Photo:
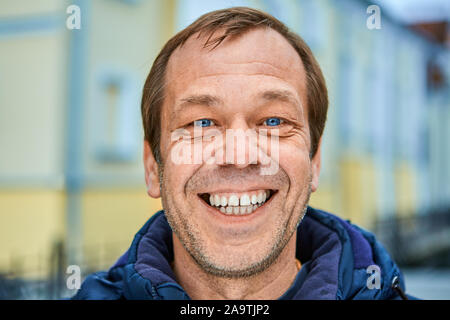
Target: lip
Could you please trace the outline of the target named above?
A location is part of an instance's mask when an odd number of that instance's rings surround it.
[[[221,212],[213,207],[209,205],[197,194],[197,198],[203,207],[204,206],[207,212],[211,214],[223,224],[232,224],[249,222],[253,220],[257,219],[265,213],[271,204],[274,197],[277,196],[278,190],[276,190],[272,195],[269,200],[266,201],[263,205],[259,207],[250,214],[242,215],[228,215]],[[240,192],[251,191],[247,189]],[[235,188],[233,192],[238,192]],[[220,192],[226,192],[224,191],[217,191]],[[220,190],[226,190],[225,188]],[[260,190],[259,188],[254,190]]]
[[[272,190],[276,192],[279,190],[273,188],[273,186],[264,185],[254,185],[252,186],[243,187],[241,186],[227,187],[223,187],[216,189],[201,190],[197,192],[197,194],[208,193],[243,193],[261,190]]]

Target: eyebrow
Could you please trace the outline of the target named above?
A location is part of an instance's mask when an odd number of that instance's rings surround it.
[[[295,105],[296,106],[300,106],[300,102],[296,97],[296,96],[289,91],[287,90],[267,90],[269,91],[265,91],[259,96],[265,100],[270,101],[277,101],[275,100],[291,103]]]
[[[207,94],[201,94],[199,95],[192,95],[185,98],[181,99],[179,104],[177,105],[176,110],[178,110],[190,105],[202,105],[210,107],[212,106],[223,105],[223,101],[219,98],[218,97]]]
[[[224,105],[223,100],[216,96],[211,95],[207,94],[200,94],[198,95],[192,95],[182,99],[180,101],[175,108],[175,112],[180,110],[190,105],[201,105],[209,107]],[[266,90],[258,95],[258,98],[268,101],[276,101],[276,100],[290,103],[296,106],[300,106],[300,103],[294,94],[287,90]]]

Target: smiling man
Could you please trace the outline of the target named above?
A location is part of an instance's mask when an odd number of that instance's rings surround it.
[[[308,207],[309,195],[317,190],[321,163],[321,137],[325,124],[328,105],[327,90],[320,68],[305,42],[270,15],[250,8],[231,8],[206,14],[168,41],[155,61],[145,84],[142,99],[142,113],[145,136],[144,147],[145,177],[150,197],[161,198],[164,210],[153,215],[137,234],[130,248],[108,272],[98,272],[88,277],[74,299],[393,299],[403,295],[404,285],[400,271],[373,235],[329,213]]]

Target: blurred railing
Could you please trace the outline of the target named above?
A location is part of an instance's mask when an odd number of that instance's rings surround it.
[[[67,272],[68,263],[67,254],[67,249],[62,241],[56,241],[51,248],[51,253],[47,255],[27,256],[16,256],[12,258],[12,262],[8,270],[0,271],[0,299],[7,299],[11,300],[20,299],[32,300],[39,299],[64,299],[72,297],[76,293],[76,289],[70,289],[67,285],[67,278],[72,275]],[[80,278],[81,284],[85,277],[94,272],[109,269],[120,256],[122,252],[116,248],[124,248],[123,242],[120,244],[112,244],[91,246],[82,248],[77,252],[85,252],[84,259],[80,259],[76,264],[81,270]],[[25,267],[30,261],[34,261],[35,268]]]
[[[441,208],[432,210],[423,214],[416,214],[403,217],[394,216],[388,219],[378,220],[375,224],[375,233],[378,239],[387,249],[397,263],[401,266],[415,267],[419,266],[426,267],[450,267],[450,208]]]

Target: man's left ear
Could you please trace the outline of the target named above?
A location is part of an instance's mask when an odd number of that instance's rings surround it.
[[[321,146],[322,138],[320,138],[317,150],[311,161],[312,177],[312,183],[311,188],[313,193],[317,190],[319,182],[319,178],[321,167]]]

